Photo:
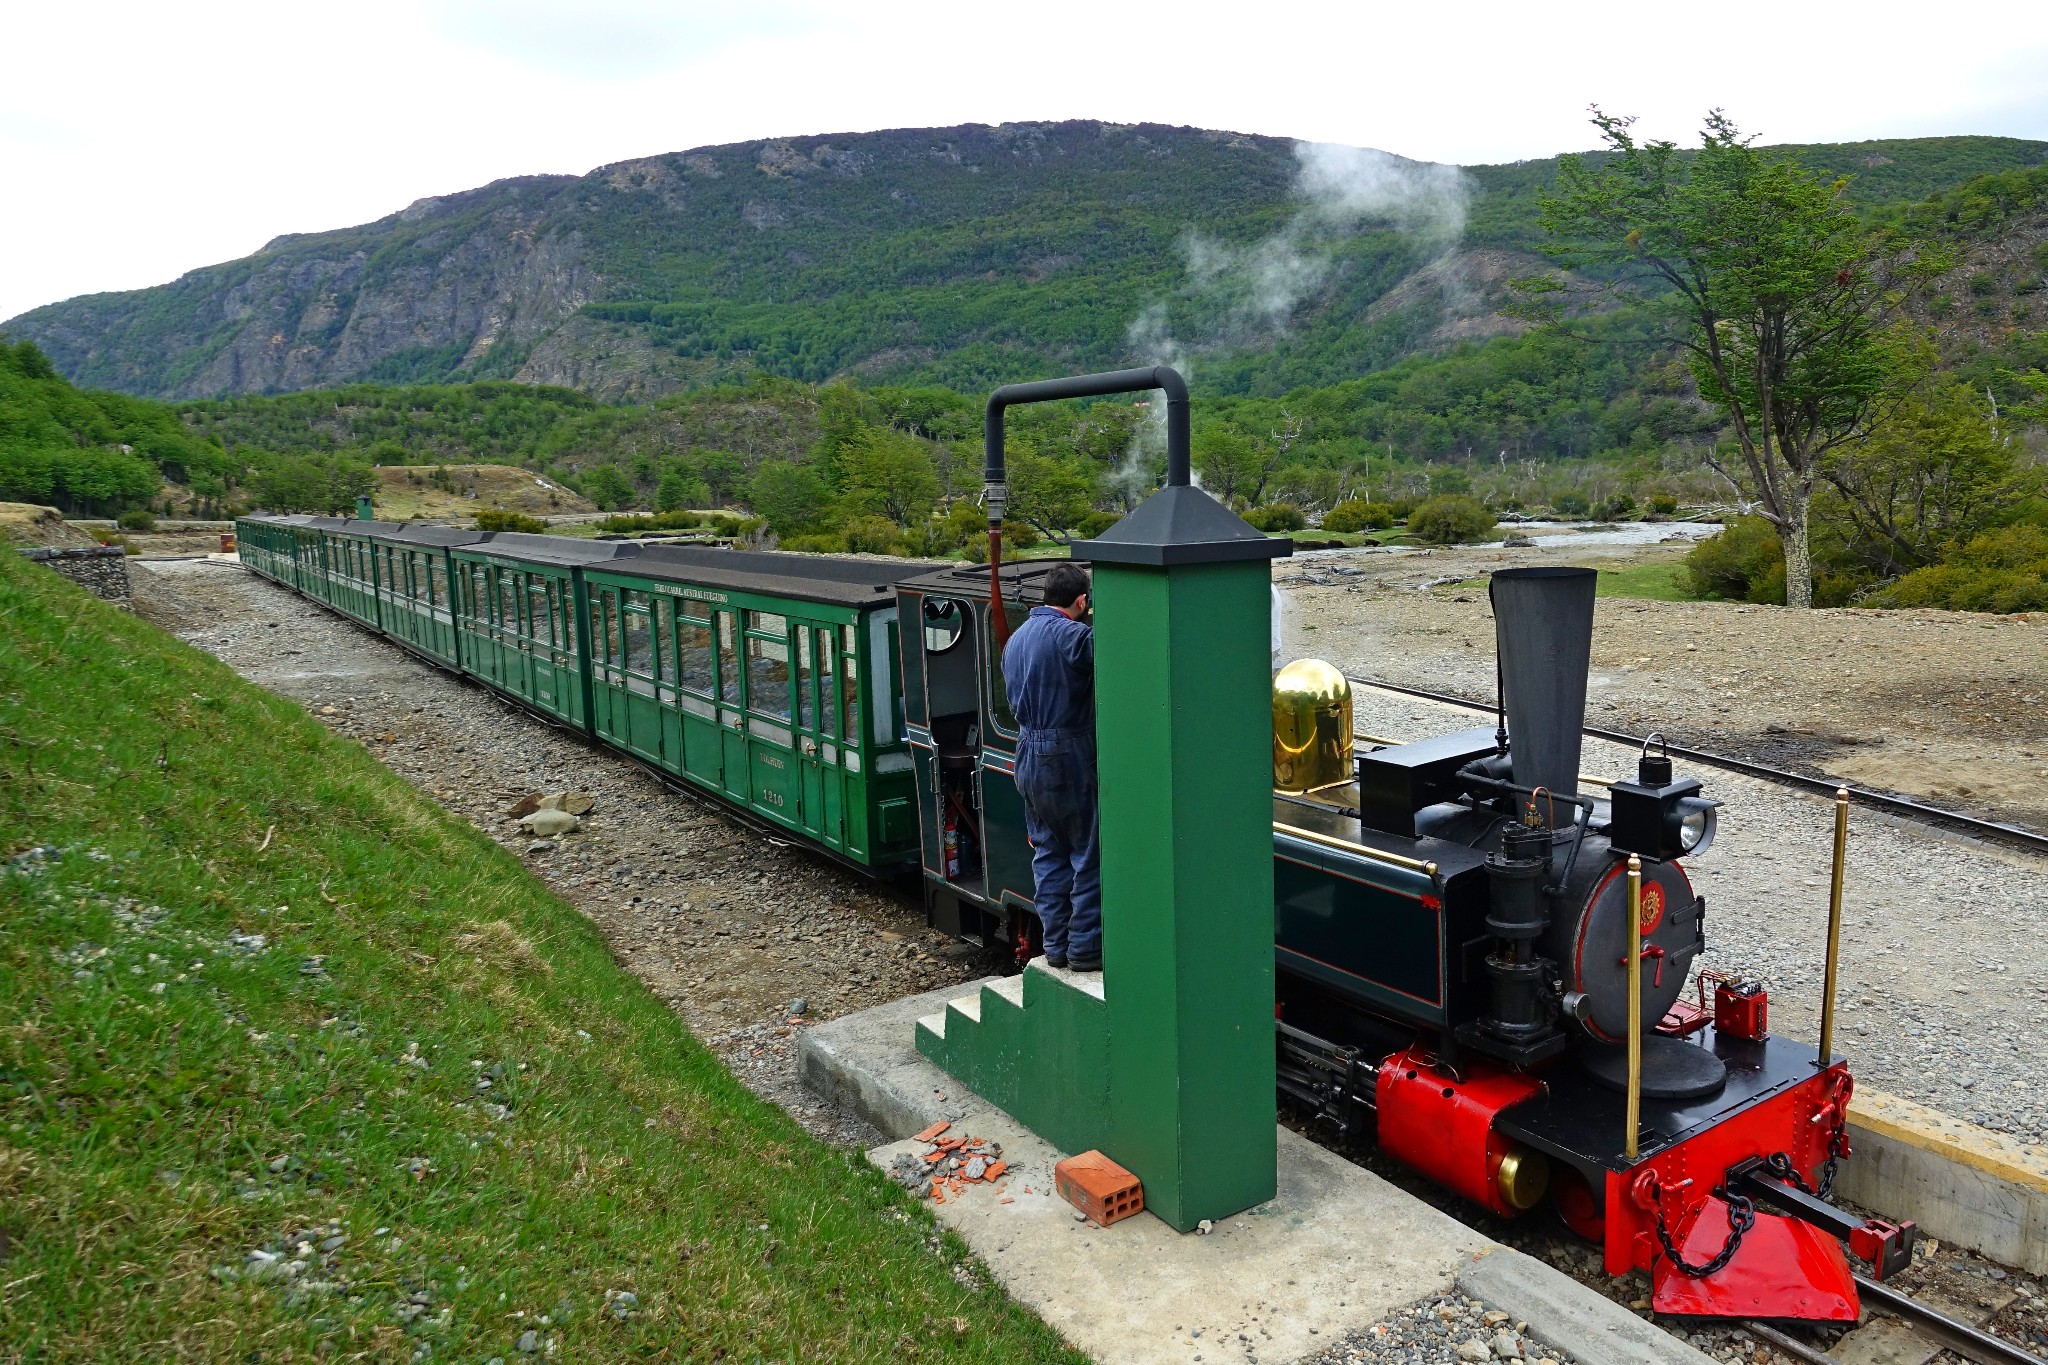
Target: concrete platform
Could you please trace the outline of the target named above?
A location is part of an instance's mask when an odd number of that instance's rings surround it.
[[[999,1187],[975,1186],[931,1209],[942,1223],[960,1233],[1009,1293],[1103,1365],[1284,1364],[1307,1359],[1408,1305],[1454,1287],[1528,1322],[1530,1336],[1593,1365],[1705,1365],[1707,1357],[1557,1270],[1498,1244],[1365,1170],[1281,1128],[1277,1198],[1216,1225],[1209,1235],[1183,1235],[1146,1213],[1104,1229],[1075,1220],[1074,1210],[1052,1192],[1052,1165],[1062,1156],[1001,1110],[987,1106],[914,1051],[915,1020],[978,988],[978,983],[894,1002],[806,1030],[800,1042],[799,1073],[814,1092],[856,1111],[894,1141],[868,1154],[884,1170],[897,1155],[922,1149],[907,1136],[943,1117],[959,1132],[1001,1143],[1011,1170]]]

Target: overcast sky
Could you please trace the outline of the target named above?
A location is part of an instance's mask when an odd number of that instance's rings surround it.
[[[628,157],[771,136],[1073,117],[1176,123],[1378,147],[1408,156],[1469,164],[1536,157],[1589,145],[1586,105],[1640,115],[1644,131],[1689,141],[1705,108],[1720,105],[1770,142],[1976,133],[2048,139],[2048,29],[2038,0],[1931,5],[1734,0],[1717,6],[1326,2],[1194,6],[782,0],[456,0],[265,3],[66,0],[10,6],[0,58],[0,317],[77,294],[163,283],[191,268],[248,254],[275,235],[371,221],[416,199],[527,172],[578,172]]]

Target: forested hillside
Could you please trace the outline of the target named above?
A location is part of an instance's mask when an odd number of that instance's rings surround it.
[[[168,286],[50,304],[4,324],[9,333],[35,340],[65,374],[85,385],[181,399],[336,387],[354,382],[417,383],[502,379],[575,388],[603,399],[643,398],[764,373],[797,380],[946,385],[971,391],[1013,378],[1162,358],[1187,362],[1206,392],[1274,395],[1339,382],[1517,328],[1498,313],[1506,281],[1535,267],[1535,196],[1555,178],[1555,159],[1456,171],[1343,149],[1317,160],[1286,140],[1180,128],[1072,122],[808,137],[701,149],[607,166],[582,177],[526,177],[419,203],[365,226],[277,239],[251,258],[196,270]],[[1920,200],[1977,174],[2039,166],[2048,144],[1967,137],[1799,147],[1808,165],[1853,176],[1851,195],[1870,209]]]

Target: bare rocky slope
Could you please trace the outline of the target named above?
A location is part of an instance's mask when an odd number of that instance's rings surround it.
[[[251,257],[199,269],[158,288],[80,297],[20,314],[0,330],[33,340],[78,384],[181,399],[324,388],[355,381],[432,382],[496,378],[569,385],[606,398],[646,397],[755,369],[815,382],[838,375],[982,388],[989,379],[1128,361],[1132,323],[1162,303],[1178,336],[1219,338],[1203,369],[1220,391],[1331,383],[1412,353],[1500,332],[1499,290],[1533,264],[1535,194],[1555,175],[1555,160],[1466,169],[1463,240],[1424,240],[1400,230],[1401,214],[1361,219],[1330,243],[1285,335],[1230,336],[1245,304],[1226,288],[1189,291],[1189,233],[1232,247],[1272,240],[1294,212],[1298,165],[1292,140],[1186,128],[1074,121],[839,134],[703,148],[611,164],[581,176],[529,176],[423,200],[367,225],[277,238]],[[1872,205],[1915,199],[1981,172],[2040,164],[2048,143],[1965,137],[1797,148],[1811,165],[1855,174],[1852,193]]]

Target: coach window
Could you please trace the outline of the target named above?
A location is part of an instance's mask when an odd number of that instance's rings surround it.
[[[828,626],[814,629],[816,648],[817,690],[820,701],[820,732],[828,737],[840,733],[837,722],[838,704],[836,688],[838,648],[836,629]]]
[[[723,610],[717,613],[717,634],[719,677],[719,700],[724,706],[738,707],[741,703],[739,664],[734,625],[734,611]],[[738,725],[736,717],[730,723]]]
[[[550,649],[554,646],[553,629],[553,614],[551,600],[552,581],[536,576],[528,581],[530,626],[535,643]]]
[[[497,577],[501,630],[507,634],[516,635],[520,633],[517,575],[509,569],[499,568],[494,571]]]
[[[841,665],[841,709],[844,723],[841,732],[849,744],[844,753],[844,762],[849,769],[859,771],[860,763],[857,747],[860,741],[860,691],[856,628],[851,624],[840,627]]]
[[[712,633],[707,610],[701,604],[685,602],[683,606],[684,615],[677,626],[680,666],[680,682],[683,689],[708,698],[712,693],[714,672],[712,649]]]
[[[608,587],[601,590],[598,600],[598,609],[593,623],[599,637],[592,648],[595,656],[593,662],[608,683],[617,684],[621,680],[613,670],[618,660],[618,647],[617,592]]]
[[[749,708],[757,713],[787,721],[791,712],[791,689],[786,617],[771,613],[749,612],[746,644],[747,658],[747,695]]]
[[[625,669],[628,675],[627,685],[634,691],[651,693],[652,660],[650,655],[651,629],[647,596],[641,591],[627,591],[624,596],[624,606],[622,619]]]
[[[654,629],[655,678],[665,694],[676,682],[676,664],[673,625],[673,602],[665,596],[657,596],[652,601]]]
[[[810,630],[806,627],[799,627],[795,633],[796,650],[794,679],[797,725],[806,730],[812,729],[815,710],[813,692],[814,677],[811,665]]]

